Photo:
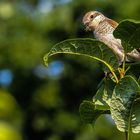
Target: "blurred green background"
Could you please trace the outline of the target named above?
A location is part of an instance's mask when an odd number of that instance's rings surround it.
[[[55,56],[50,59],[49,67],[47,69],[43,64],[43,55],[49,51],[54,44],[66,39],[81,37],[93,37],[92,33],[86,32],[81,22],[84,14],[91,10],[97,10],[104,13],[107,16],[114,19],[119,22],[124,19],[131,18],[139,20],[140,18],[140,0],[83,0],[0,0],[0,140],[123,140],[125,135],[117,130],[110,116],[103,116],[99,118],[95,125],[94,129],[89,125],[83,124],[79,115],[79,106],[83,99],[87,99],[91,100],[97,89],[97,86],[104,75],[100,67],[100,64],[88,58],[78,56],[60,55]],[[136,134],[131,136],[133,140],[140,140],[140,134]]]

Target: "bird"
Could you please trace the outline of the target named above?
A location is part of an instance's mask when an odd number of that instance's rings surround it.
[[[82,21],[85,27],[86,26],[86,31],[93,31],[94,35],[95,38],[101,42],[102,42],[108,46],[116,55],[118,57],[119,63],[121,65],[124,60],[128,62],[135,61],[140,61],[140,48],[132,50],[131,52],[125,54],[124,49],[122,45],[121,40],[114,37],[113,33],[116,28],[119,24],[115,21],[107,17],[100,12],[96,11],[88,11],[84,16]]]

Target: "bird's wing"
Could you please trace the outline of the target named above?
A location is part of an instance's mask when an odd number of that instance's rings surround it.
[[[116,28],[118,25],[119,24],[115,21],[108,18],[106,18],[106,21],[114,28]]]
[[[114,38],[113,34],[109,34],[103,35],[97,34],[95,35],[96,39],[97,39],[102,42],[106,44],[111,50],[112,48],[112,50],[118,57],[120,62],[122,62],[124,58],[124,52],[123,48],[121,44],[121,40],[119,39]]]
[[[126,61],[140,61],[140,54],[138,50],[139,50],[139,48],[137,49],[132,50],[130,53],[127,53],[127,58],[128,60]]]

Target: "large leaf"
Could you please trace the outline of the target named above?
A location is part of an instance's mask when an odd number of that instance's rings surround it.
[[[96,40],[92,39],[82,39],[78,38],[80,39],[72,39],[66,40],[57,44],[51,49],[49,53],[44,56],[44,61],[47,66],[48,62],[48,57],[49,57],[56,54],[62,53],[78,55],[83,55],[89,57],[90,57],[99,61],[103,63],[112,71],[114,70],[112,69],[117,69],[118,65],[118,60],[116,56],[112,51],[110,48],[109,48],[104,44]]]
[[[129,20],[125,20],[121,22],[120,22],[116,29],[115,28],[114,35],[115,37],[121,39],[122,43],[123,46],[126,52],[130,52],[131,51],[135,48],[140,48],[140,21]]]
[[[132,127],[131,125],[133,133],[139,133],[140,131],[140,99],[138,99],[140,98],[136,99],[133,105],[132,113],[132,117],[131,121],[132,119],[132,125],[131,123]]]
[[[96,108],[104,110],[104,109],[107,110],[105,109],[110,109],[107,103],[103,100],[104,96],[104,88],[105,90],[104,86],[104,82],[100,87],[96,93],[97,94],[93,97],[93,101],[96,107]]]
[[[134,78],[130,76],[126,76],[121,80],[120,80],[118,84],[116,86],[113,93],[110,105],[111,113],[114,120],[116,124],[118,129],[123,132],[127,131],[131,131],[135,133],[136,133],[140,132],[140,100],[137,99],[137,97],[140,91],[140,88],[138,84]]]
[[[96,109],[94,103],[90,101],[85,101],[87,100],[83,101],[80,105],[79,111],[80,113],[81,119],[86,123],[94,124],[96,120],[100,115],[104,114],[108,114],[111,113],[107,110],[100,110]]]
[[[106,77],[102,80],[102,83],[96,94],[93,98],[93,101],[96,107],[96,108],[101,109],[110,109],[110,102],[112,97],[114,86],[115,88],[115,84],[110,78]]]
[[[140,75],[138,79],[138,83],[140,86]]]

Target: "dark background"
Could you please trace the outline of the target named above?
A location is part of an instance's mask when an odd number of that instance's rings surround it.
[[[89,125],[84,124],[80,119],[79,108],[80,103],[85,99],[92,100],[93,95],[97,92],[97,86],[104,75],[101,69],[101,65],[91,59],[79,56],[61,55],[56,55],[50,59],[48,68],[45,67],[43,63],[43,57],[50,49],[54,44],[66,39],[81,37],[93,37],[92,33],[86,32],[82,23],[82,18],[85,13],[91,10],[97,10],[118,22],[129,18],[139,20],[140,18],[140,0],[68,0],[0,0],[0,140],[124,140],[124,134],[118,131],[110,116],[103,116],[99,118],[95,125],[94,129]],[[140,140],[140,134],[136,134],[131,136],[133,140]]]

